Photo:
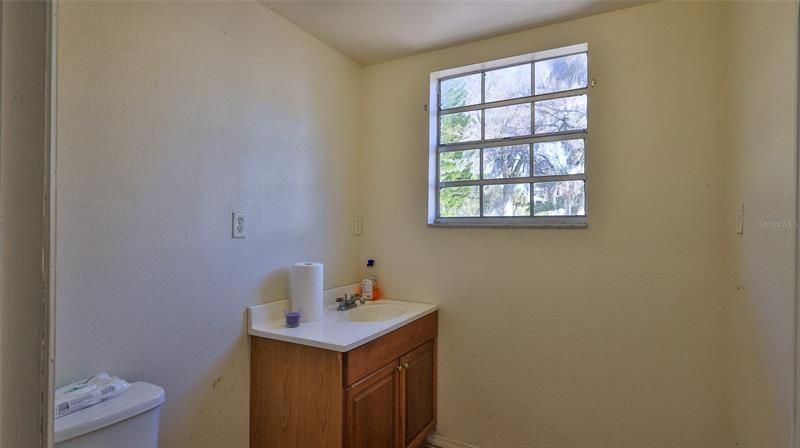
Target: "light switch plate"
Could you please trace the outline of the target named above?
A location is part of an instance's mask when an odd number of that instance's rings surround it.
[[[354,216],[353,227],[353,235],[362,235],[363,229],[363,218],[360,216],[356,216],[355,218]]]
[[[739,203],[737,207],[736,216],[736,233],[741,235],[742,233],[743,235],[743,221],[744,205],[743,203]]]
[[[246,215],[242,213],[238,212],[233,212],[232,217],[232,238],[246,238]]]

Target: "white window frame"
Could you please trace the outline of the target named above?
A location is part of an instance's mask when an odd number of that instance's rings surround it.
[[[587,139],[588,129],[526,136],[439,145],[439,118],[440,112],[439,91],[440,81],[451,78],[517,65],[582,53],[588,53],[588,43],[583,43],[440,71],[430,73],[429,108],[429,143],[428,204],[427,221],[429,226],[460,227],[576,227],[583,228],[588,226],[589,204],[588,186],[586,182],[588,169],[588,148]],[[514,179],[520,183],[528,183],[532,186],[534,182],[578,180],[584,181],[584,216],[574,216],[472,217],[439,217],[439,190],[441,186],[438,170],[438,157],[441,149],[447,150],[472,149],[561,140],[584,139],[584,173],[575,175],[535,176],[532,170],[530,176]],[[514,104],[533,104],[534,101],[582,95],[587,95],[587,129],[589,125],[588,106],[590,102],[589,91],[592,81],[587,72],[587,87],[547,94],[535,95],[533,88],[530,96],[469,106],[447,109],[447,112],[466,110],[479,110]],[[451,182],[455,185],[481,186],[480,197],[482,214],[482,186],[487,185],[509,183],[509,179],[480,179],[472,181],[463,181]],[[531,106],[531,119],[534,120],[534,108]],[[533,188],[531,188],[531,201],[533,197]],[[481,164],[483,163],[481,150]]]

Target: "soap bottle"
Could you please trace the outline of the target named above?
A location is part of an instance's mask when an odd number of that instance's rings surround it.
[[[378,287],[377,280],[377,279],[373,279],[373,300],[377,300],[381,299],[381,289],[379,285]]]
[[[381,298],[381,290],[378,284],[377,277],[372,273],[375,263],[375,259],[367,259],[367,277],[362,282],[361,288],[362,290],[361,295],[367,300],[377,300]]]
[[[374,285],[372,279],[368,278],[364,278],[361,283],[361,297],[366,300],[374,300],[373,295],[373,289]]]

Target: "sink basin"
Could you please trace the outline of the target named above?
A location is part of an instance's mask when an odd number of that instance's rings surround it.
[[[248,308],[249,334],[255,336],[341,352],[348,352],[438,310],[435,305],[406,301],[386,299],[360,304],[355,308],[347,311],[337,311],[338,304],[332,299],[348,294],[355,294],[358,283],[326,291],[326,306],[322,320],[301,323],[299,327],[287,328],[285,324],[285,313],[292,307],[289,299],[263,304]]]
[[[404,307],[396,304],[368,304],[361,305],[351,310],[343,312],[342,319],[356,322],[374,322],[388,320],[399,316],[406,311]]]

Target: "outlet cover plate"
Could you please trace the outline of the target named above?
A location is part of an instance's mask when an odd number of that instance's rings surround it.
[[[233,212],[232,217],[232,238],[246,238],[246,214],[238,212]]]

